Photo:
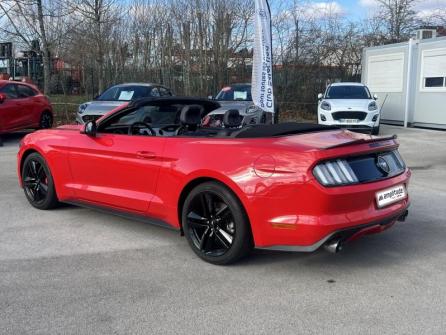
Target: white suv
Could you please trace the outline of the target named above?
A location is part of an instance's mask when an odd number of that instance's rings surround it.
[[[324,94],[318,94],[318,124],[333,125],[346,128],[351,130],[364,131],[377,135],[379,134],[380,118],[380,110],[376,101],[378,97],[376,95],[372,97],[369,90],[365,85],[358,83],[335,83],[328,86]]]

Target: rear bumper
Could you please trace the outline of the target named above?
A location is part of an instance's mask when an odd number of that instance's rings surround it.
[[[256,248],[276,250],[301,251],[312,252],[341,232],[346,231],[352,231],[356,233],[360,230],[376,226],[368,231],[368,234],[377,233],[391,227],[408,209],[410,202],[409,196],[401,201],[379,209],[376,202],[376,193],[401,184],[408,186],[411,172],[407,169],[403,174],[386,180],[370,183],[348,186],[328,188],[322,187],[316,180],[311,180],[303,184],[279,187],[275,190],[281,197],[258,197],[252,200],[256,211],[249,214]]]
[[[356,240],[365,235],[375,234],[380,233],[390,228],[398,221],[405,221],[408,215],[408,210],[406,209],[400,214],[383,219],[379,221],[365,224],[359,226],[342,229],[334,232],[324,237],[312,245],[304,246],[276,245],[265,247],[257,247],[257,249],[292,252],[313,252],[332,241],[339,241],[341,245]]]

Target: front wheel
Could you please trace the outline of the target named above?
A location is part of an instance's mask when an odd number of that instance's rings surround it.
[[[37,153],[33,153],[27,156],[23,164],[22,173],[23,188],[27,199],[32,206],[38,209],[44,210],[53,208],[57,206],[58,202],[57,196],[55,190],[53,177],[43,157]]]
[[[206,182],[196,187],[186,198],[182,211],[182,221],[184,232],[189,244],[195,253],[202,259],[212,264],[223,265],[233,263],[245,256],[249,253],[253,245],[251,232],[248,219],[240,202],[234,194],[224,186],[216,182]]]

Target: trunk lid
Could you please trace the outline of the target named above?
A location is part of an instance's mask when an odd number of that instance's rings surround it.
[[[382,146],[395,145],[396,135],[388,136],[375,136],[352,132],[347,130],[332,130],[330,131],[323,131],[301,134],[291,136],[283,137],[283,144],[294,146],[300,146],[307,150],[325,150],[354,145],[369,144],[369,145],[377,148]]]

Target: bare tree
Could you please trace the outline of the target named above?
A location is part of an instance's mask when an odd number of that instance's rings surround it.
[[[62,2],[55,0],[45,2],[41,0],[3,0],[0,3],[0,12],[7,19],[0,29],[7,35],[27,46],[29,49],[34,51],[42,56],[44,76],[43,77],[43,86],[44,92],[49,93],[50,89],[51,60],[50,57],[52,40],[50,40],[50,35],[54,38],[64,33],[63,27],[55,27],[51,25],[51,21],[68,14],[64,7]],[[38,47],[34,41],[39,41],[40,47]]]
[[[400,42],[407,39],[416,22],[414,7],[416,0],[376,0],[379,4],[379,17],[387,29],[387,31],[389,42]]]

